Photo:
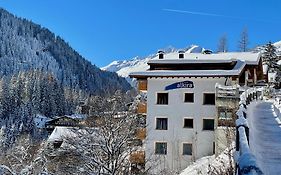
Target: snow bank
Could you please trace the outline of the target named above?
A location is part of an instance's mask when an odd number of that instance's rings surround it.
[[[180,175],[193,175],[204,174],[202,175],[208,174],[212,174],[213,170],[222,172],[227,171],[227,170],[230,166],[230,162],[234,162],[232,157],[229,156],[232,155],[234,148],[234,143],[233,143],[231,148],[228,148],[223,151],[218,157],[215,157],[215,155],[203,157],[197,160],[189,166],[184,170],[182,172]]]
[[[214,156],[209,156],[203,157],[197,160],[189,166],[184,170],[183,171],[180,175],[190,175],[207,174],[208,172],[208,166],[215,160],[215,156],[213,155]]]

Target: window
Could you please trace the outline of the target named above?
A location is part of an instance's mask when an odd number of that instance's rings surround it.
[[[179,53],[179,58],[184,58],[184,54],[183,53]]]
[[[167,153],[167,143],[163,142],[156,142],[155,145],[155,154],[157,154],[166,155]]]
[[[203,130],[212,130],[213,132],[214,128],[214,119],[203,119]]]
[[[183,155],[192,155],[192,144],[187,143],[183,143]]]
[[[219,113],[219,119],[228,120],[232,120],[232,112],[222,111],[220,112]]]
[[[215,142],[213,142],[213,154],[215,154]]]
[[[215,105],[215,94],[213,93],[205,93],[204,95],[204,99],[203,104],[206,105]]]
[[[184,102],[189,103],[193,103],[194,101],[194,94],[192,93],[185,93],[184,100]]]
[[[193,119],[186,119],[188,118],[184,119],[184,128],[193,128]]]
[[[168,93],[157,93],[157,104],[168,104]]]
[[[164,54],[163,53],[159,53],[159,59],[163,59],[164,58]]]
[[[156,118],[156,129],[159,130],[167,130],[168,128],[168,119],[166,118]]]

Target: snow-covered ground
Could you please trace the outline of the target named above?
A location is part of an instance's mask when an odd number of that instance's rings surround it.
[[[249,105],[247,110],[248,116],[248,121],[250,129],[250,148],[253,153],[257,158],[257,162],[259,166],[265,175],[277,175],[281,174],[281,125],[277,124],[280,116],[280,111],[274,106],[273,101],[262,101],[260,102],[253,102]]]
[[[209,156],[203,157],[199,159],[186,168],[180,175],[190,175],[207,174],[208,172],[208,166],[215,160],[215,156],[213,155],[214,156]]]
[[[231,161],[234,168],[233,162],[235,161],[230,157],[229,156],[233,154],[234,148],[234,142],[230,151],[229,148],[225,149],[218,157],[215,157],[215,155],[203,157],[199,159],[192,163],[192,164],[182,171],[180,175],[199,175],[216,174],[226,172],[228,168],[229,170],[230,164]]]

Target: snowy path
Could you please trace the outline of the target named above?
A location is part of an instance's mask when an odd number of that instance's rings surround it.
[[[274,109],[273,103],[269,101],[265,102],[254,102],[250,104],[247,110],[248,115],[248,119],[250,130],[250,148],[253,152],[257,159],[258,164],[265,175],[281,175],[281,125],[278,125],[277,121],[276,108]]]

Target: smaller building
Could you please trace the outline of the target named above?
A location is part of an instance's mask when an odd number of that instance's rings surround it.
[[[85,118],[81,115],[77,116],[71,115],[73,116],[69,116],[65,115],[65,116],[56,117],[55,119],[48,120],[45,124],[45,126],[48,132],[50,133],[54,130],[56,126],[69,127],[80,127],[82,124],[82,122]]]
[[[43,115],[38,114],[34,117],[33,121],[34,119],[35,126],[39,129],[45,129],[45,126],[46,122],[52,120],[52,119],[47,117]]]

